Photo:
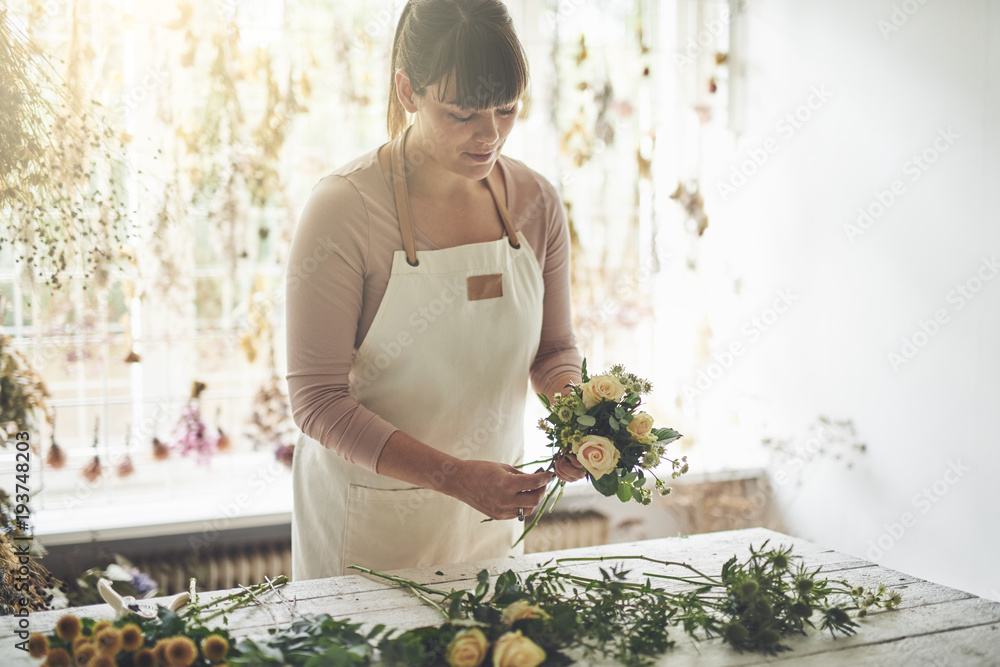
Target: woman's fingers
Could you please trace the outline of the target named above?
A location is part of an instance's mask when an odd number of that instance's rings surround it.
[[[464,461],[461,469],[464,473],[462,483],[464,493],[455,496],[481,512],[494,519],[505,520],[517,518],[519,507],[527,514],[535,509],[545,496],[547,483],[553,479],[553,472],[543,472],[526,474],[508,465],[485,461]]]
[[[555,461],[555,473],[561,480],[569,482],[576,481],[583,478],[586,474],[585,470],[578,460],[576,456],[563,456]]]

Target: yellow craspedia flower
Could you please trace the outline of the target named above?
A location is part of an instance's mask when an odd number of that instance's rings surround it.
[[[80,648],[74,650],[74,659],[77,667],[88,667],[96,656],[96,652],[94,647],[91,643],[81,644]]]
[[[225,659],[229,649],[229,642],[222,636],[213,634],[206,637],[202,646],[202,651],[205,658],[211,662],[220,662]]]
[[[79,618],[70,614],[61,617],[57,622],[55,630],[58,637],[68,642],[72,642],[80,633],[82,625]]]
[[[171,666],[176,667],[189,667],[197,657],[197,649],[193,641],[189,638],[185,636],[178,636],[170,640],[166,650],[166,655]]]
[[[71,658],[65,649],[59,648],[49,651],[45,664],[43,663],[44,667],[71,667]]]
[[[47,637],[45,635],[38,633],[32,633],[28,639],[28,652],[30,657],[35,658],[41,658],[47,655],[49,646]]]
[[[112,622],[108,620],[103,620],[96,623],[93,627],[91,633],[92,637],[102,630],[109,627],[114,627]]]
[[[92,645],[90,639],[92,638],[80,635],[73,640],[72,645],[72,653],[74,654],[78,653],[82,646],[87,645]]]
[[[143,648],[134,654],[133,660],[135,667],[156,667],[157,663],[157,659],[156,656],[152,650]]]
[[[143,634],[138,626],[133,623],[129,623],[121,628],[121,635],[124,649],[128,651],[134,651],[142,647],[144,640]]]
[[[99,655],[88,663],[88,667],[116,667],[115,659],[113,657],[106,655]]]
[[[165,666],[170,665],[170,661],[167,655],[167,649],[172,640],[164,638],[158,641],[152,649],[158,665]]]
[[[99,655],[113,657],[123,648],[123,638],[120,630],[112,626],[108,626],[94,633],[94,643],[96,650]]]

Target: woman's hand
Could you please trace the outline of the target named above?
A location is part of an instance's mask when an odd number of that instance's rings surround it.
[[[530,474],[524,473],[509,465],[480,460],[460,461],[450,484],[444,490],[450,495],[464,502],[492,519],[505,520],[517,518],[519,508],[524,509],[524,515],[530,514],[540,503],[544,497],[547,485],[554,475],[549,471]]]
[[[575,455],[563,455],[554,461],[555,474],[558,478],[566,482],[572,482],[581,479],[586,475],[586,471]]]

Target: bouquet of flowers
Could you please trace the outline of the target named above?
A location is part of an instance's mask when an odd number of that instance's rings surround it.
[[[667,495],[671,490],[652,470],[665,462],[672,464],[671,478],[676,478],[688,471],[686,456],[674,460],[665,456],[666,445],[683,436],[671,428],[654,428],[653,418],[645,411],[638,411],[643,396],[652,390],[650,382],[626,371],[621,364],[614,365],[607,373],[589,378],[585,359],[582,365],[581,384],[571,386],[568,394],[555,393],[555,402],[541,394],[537,395],[549,411],[549,416],[539,421],[539,427],[548,437],[553,456],[533,463],[549,463],[549,469],[553,469],[555,461],[564,456],[575,456],[587,473],[587,477],[598,491],[605,496],[616,495],[622,502],[635,501],[647,506],[651,501],[651,490],[646,487],[648,474],[655,480],[654,486],[661,495]],[[538,522],[545,511],[551,511],[560,498],[566,482],[559,480],[550,489],[539,509],[515,544],[519,543]]]

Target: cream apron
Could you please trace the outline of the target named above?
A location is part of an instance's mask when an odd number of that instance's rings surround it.
[[[529,384],[529,370],[540,342],[544,280],[535,256],[522,234],[515,230],[497,188],[498,166],[486,180],[506,229],[506,239],[415,253],[403,167],[405,134],[383,151],[382,171],[391,170],[404,250],[395,251],[389,282],[370,329],[353,359],[350,377],[351,393],[361,404],[420,441],[461,459],[479,459],[515,464],[523,454],[523,412]],[[500,557],[513,553],[510,548],[524,524],[514,521],[481,522],[486,516],[462,502],[433,490],[450,470],[437,471],[422,489],[357,467],[303,434],[294,454],[293,580],[342,575],[351,563],[382,571]]]

